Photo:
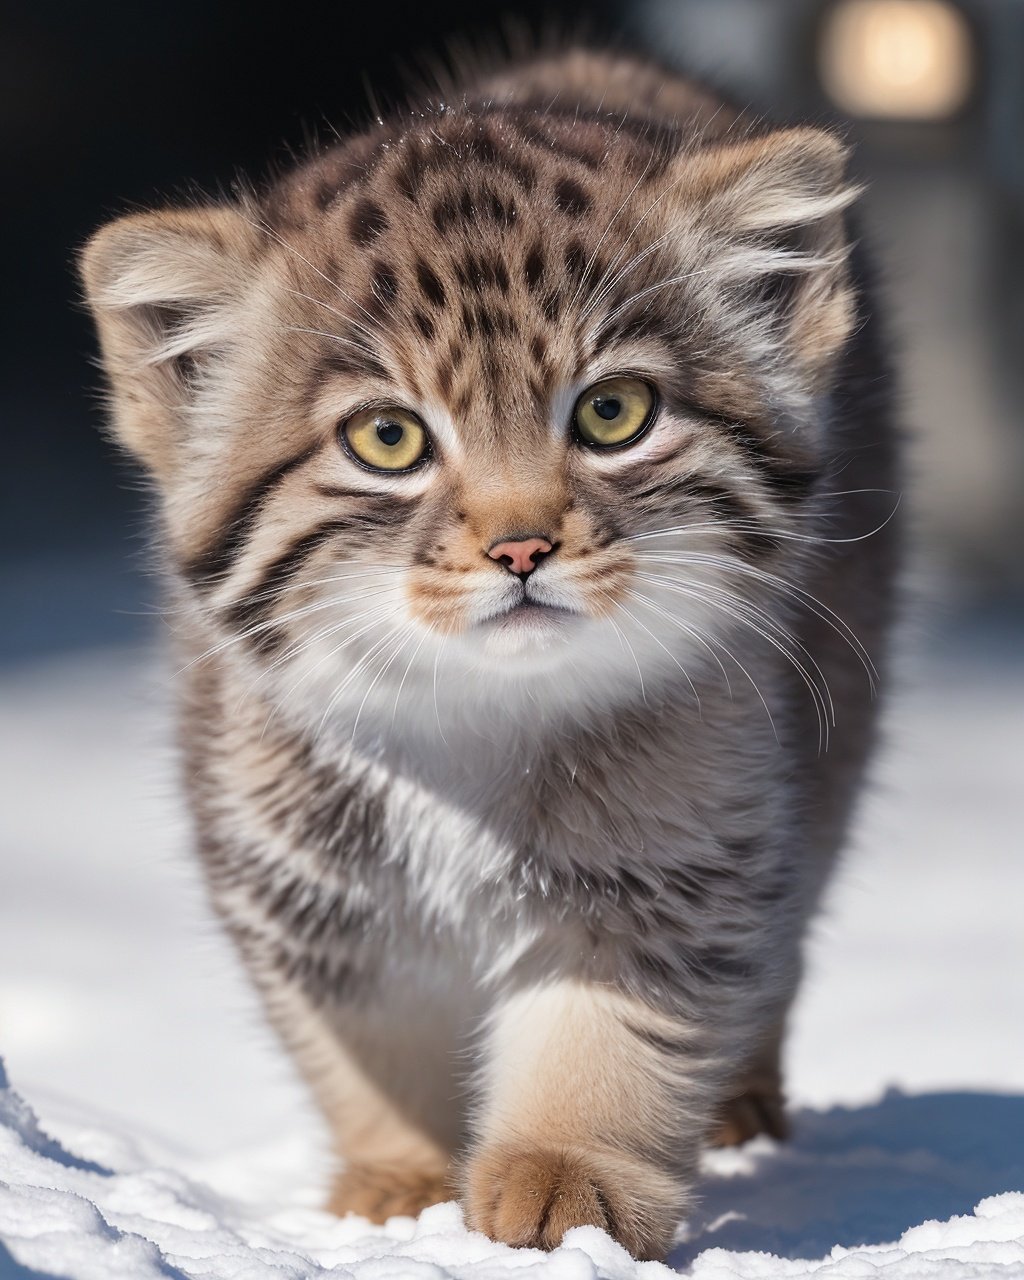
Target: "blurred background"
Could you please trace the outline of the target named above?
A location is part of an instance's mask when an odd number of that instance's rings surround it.
[[[0,473],[0,763],[7,790],[0,823],[0,1046],[39,1084],[66,1089],[72,1059],[77,1089],[147,1116],[186,1085],[208,1135],[252,1119],[232,1110],[238,1078],[210,1084],[210,1046],[235,1062],[229,1007],[250,1018],[242,996],[215,986],[223,961],[202,919],[167,758],[158,753],[166,722],[154,653],[163,628],[144,547],[147,498],[130,466],[102,440],[94,339],[78,299],[73,256],[90,232],[114,213],[229,186],[239,169],[256,178],[330,124],[342,130],[367,118],[370,92],[383,106],[399,97],[403,64],[443,48],[447,37],[492,32],[503,13],[535,26],[578,23],[710,78],[742,101],[780,116],[843,122],[859,145],[856,165],[867,182],[866,231],[883,265],[911,447],[907,497],[915,532],[910,565],[913,630],[890,723],[900,761],[880,767],[888,798],[869,812],[860,842],[895,854],[892,893],[912,894],[925,877],[958,887],[927,901],[940,916],[959,891],[976,899],[971,926],[942,936],[980,966],[956,997],[987,1019],[980,1046],[905,1034],[905,1078],[985,1081],[986,1062],[1024,1057],[999,979],[1024,962],[1006,877],[1020,867],[1024,729],[1024,0],[606,0],[586,5],[525,2],[492,9],[476,0],[324,5],[184,0],[162,4],[37,1],[7,7],[0,42],[0,167],[6,235],[0,416],[5,457]],[[184,1043],[206,998],[202,1045]],[[974,859],[977,881],[956,880],[964,858]],[[879,941],[866,909],[857,938]],[[803,1096],[825,1096],[808,1067]],[[871,999],[889,990],[881,969]],[[825,1043],[824,1004],[814,1034]]]

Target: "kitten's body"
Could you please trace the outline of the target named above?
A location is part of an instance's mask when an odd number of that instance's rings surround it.
[[[753,130],[707,93],[634,62],[575,53],[515,70],[325,153],[246,207],[127,218],[93,241],[84,273],[101,328],[119,432],[158,477],[188,673],[182,722],[188,785],[213,898],[333,1126],[346,1165],[332,1203],[376,1215],[416,1210],[460,1187],[473,1225],[514,1243],[552,1245],[573,1224],[597,1221],[642,1255],[664,1252],[685,1202],[700,1145],[722,1123],[732,1139],[781,1125],[777,1046],[799,973],[802,932],[837,852],[870,748],[874,710],[861,644],[878,660],[887,624],[892,566],[893,447],[876,326],[846,264],[841,147],[825,133]],[[409,474],[366,473],[333,442],[333,423],[376,399],[415,410],[434,437],[435,457]],[[658,387],[659,414],[638,442],[602,454],[573,445],[566,430],[580,388],[625,369]],[[555,552],[516,584],[491,557],[493,543],[537,533]],[[574,611],[502,615],[520,596]]]

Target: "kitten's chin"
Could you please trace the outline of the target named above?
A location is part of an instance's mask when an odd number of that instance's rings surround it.
[[[477,646],[480,656],[490,665],[499,664],[510,678],[528,677],[538,660],[546,665],[569,653],[571,641],[583,621],[579,614],[565,609],[527,602],[478,624],[466,641]]]

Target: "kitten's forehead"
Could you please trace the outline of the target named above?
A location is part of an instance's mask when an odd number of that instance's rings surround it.
[[[303,217],[303,249],[319,276],[338,286],[330,304],[349,322],[344,337],[362,344],[421,401],[441,402],[456,422],[482,428],[544,431],[553,398],[577,381],[594,356],[594,322],[618,295],[601,296],[603,283],[649,243],[654,230],[643,217],[655,201],[672,140],[625,131],[621,121],[539,119],[529,112],[490,110],[483,114],[443,111],[398,133],[385,131],[332,154],[288,191],[281,207],[294,227]]]

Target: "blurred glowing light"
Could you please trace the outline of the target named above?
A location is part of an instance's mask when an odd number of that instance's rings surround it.
[[[970,92],[972,67],[970,34],[964,16],[947,0],[842,0],[830,13],[822,35],[820,62],[823,85],[837,106],[852,115],[864,117],[923,120],[948,118],[963,106]]]

